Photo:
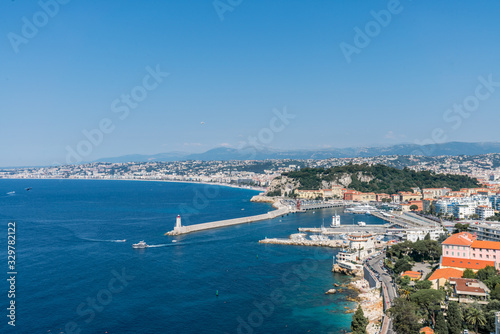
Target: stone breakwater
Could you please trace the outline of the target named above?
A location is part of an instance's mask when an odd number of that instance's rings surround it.
[[[303,246],[316,246],[321,247],[340,248],[343,244],[343,240],[317,240],[319,241],[303,239],[301,240],[287,239],[269,238],[265,238],[267,239],[260,240],[259,243],[268,244],[288,245]]]
[[[177,235],[195,232],[205,230],[230,226],[256,222],[276,218],[290,213],[290,210],[286,208],[281,208],[264,214],[246,217],[217,221],[213,222],[182,226],[180,228],[176,228],[172,231],[165,233],[165,235]]]

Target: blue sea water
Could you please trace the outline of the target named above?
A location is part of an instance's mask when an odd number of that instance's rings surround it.
[[[1,285],[0,304],[3,310],[1,332],[39,333],[340,333],[349,329],[352,315],[344,312],[355,305],[345,299],[352,293],[347,290],[334,295],[323,294],[336,283],[348,282],[348,277],[331,273],[332,258],[337,252],[332,249],[258,244],[258,240],[268,237],[284,237],[297,232],[297,228],[327,225],[336,211],[332,209],[290,215],[272,220],[212,230],[174,237],[163,235],[174,227],[176,215],[181,213],[185,225],[264,213],[272,209],[271,205],[249,202],[255,191],[218,186],[182,183],[90,180],[0,180],[0,219],[3,227],[0,239],[3,246],[4,275],[7,279],[7,223],[16,221],[16,327],[7,326],[8,284],[4,278]],[[381,222],[373,216],[342,215],[343,222],[363,220],[368,224]],[[141,240],[156,246],[142,250],[133,249],[131,245]]]

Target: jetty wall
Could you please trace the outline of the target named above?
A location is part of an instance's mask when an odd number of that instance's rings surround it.
[[[287,208],[281,208],[267,213],[253,216],[223,220],[205,223],[183,226],[181,228],[177,228],[172,231],[166,233],[165,235],[177,235],[189,233],[211,229],[230,226],[248,223],[271,219],[288,214],[292,211]]]

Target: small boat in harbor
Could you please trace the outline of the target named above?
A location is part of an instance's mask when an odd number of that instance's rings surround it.
[[[149,246],[143,241],[138,242],[140,243],[134,244],[133,243],[132,247],[138,249],[146,248]]]
[[[362,221],[360,221],[356,224],[358,224],[358,226],[366,226],[366,223]]]

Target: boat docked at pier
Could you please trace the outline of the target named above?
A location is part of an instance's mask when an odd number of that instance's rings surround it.
[[[141,242],[132,245],[132,247],[138,249],[146,248],[149,246],[143,241],[139,241]]]
[[[367,205],[356,205],[345,209],[345,212],[349,213],[360,214],[371,214],[371,212],[376,211],[378,210],[373,206],[369,205],[365,204]]]

